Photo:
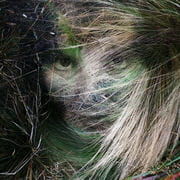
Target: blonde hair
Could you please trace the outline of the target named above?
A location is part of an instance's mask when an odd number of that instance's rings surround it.
[[[179,46],[180,34],[178,28],[179,16],[178,7],[178,2],[174,0],[168,1],[158,1],[154,0],[140,1],[128,1],[128,3],[118,3],[115,1],[95,1],[78,1],[73,4],[73,11],[65,12],[71,23],[74,30],[82,43],[87,43],[82,54],[81,73],[85,76],[84,85],[73,87],[79,90],[77,96],[84,97],[89,103],[92,93],[103,98],[98,102],[90,102],[94,105],[84,108],[76,109],[76,113],[83,113],[87,115],[106,115],[105,120],[109,119],[113,122],[112,126],[102,133],[101,145],[98,151],[86,167],[92,165],[88,171],[89,179],[103,179],[107,178],[109,173],[112,173],[112,179],[122,179],[134,174],[145,172],[160,163],[163,157],[171,158],[179,140],[180,130],[180,115],[179,111],[180,105],[180,75]],[[101,81],[103,85],[100,87],[96,85]],[[82,104],[88,103],[84,100]],[[170,147],[171,151],[167,151]],[[174,9],[171,12],[170,8]]]

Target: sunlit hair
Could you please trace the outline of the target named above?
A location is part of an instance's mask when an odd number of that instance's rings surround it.
[[[72,11],[66,11],[66,15],[71,23],[76,35],[85,46],[82,55],[81,72],[76,75],[81,82],[81,86],[75,84],[74,88],[77,93],[79,107],[75,109],[72,108],[76,113],[88,115],[95,119],[101,114],[100,123],[109,121],[113,122],[110,128],[102,132],[101,146],[96,154],[86,167],[90,166],[89,174],[89,179],[122,179],[134,174],[146,172],[160,163],[172,158],[177,148],[180,132],[180,115],[179,111],[180,105],[180,63],[179,58],[180,54],[179,11],[179,3],[175,0],[164,0],[162,1],[150,0],[144,1],[129,1],[125,3],[118,1],[77,1],[73,3],[69,1],[72,5]],[[94,101],[92,99],[93,95],[100,100]],[[87,108],[83,108],[87,103],[92,103]],[[85,77],[80,79],[79,74]],[[68,2],[63,5],[68,7]]]

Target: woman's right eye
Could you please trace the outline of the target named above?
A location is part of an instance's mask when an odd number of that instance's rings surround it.
[[[62,55],[59,59],[60,64],[65,67],[67,67],[71,65],[71,58],[70,57],[66,55]]]
[[[72,62],[71,57],[68,57],[70,56],[63,54],[65,53],[59,52],[55,54],[55,63],[60,65],[64,67],[69,67],[70,66]]]

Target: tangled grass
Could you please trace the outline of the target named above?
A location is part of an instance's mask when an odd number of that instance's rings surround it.
[[[179,59],[180,43],[180,5],[178,0],[130,0],[126,1],[110,0],[78,0],[74,1],[68,0],[52,0],[45,1],[33,0],[27,1],[5,0],[0,2],[0,30],[1,34],[0,47],[0,86],[1,90],[0,99],[0,178],[7,179],[50,179],[111,180],[132,179],[141,176],[157,173],[161,176],[165,174],[179,172],[179,151],[180,117],[179,111],[180,105],[180,63]]]

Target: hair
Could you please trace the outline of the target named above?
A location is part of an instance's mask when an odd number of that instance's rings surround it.
[[[77,95],[84,98],[82,103],[77,102],[81,105],[87,103],[94,96],[100,100],[91,102],[92,106],[85,108],[78,109],[79,113],[101,116],[106,116],[101,118],[100,123],[112,120],[113,122],[110,128],[103,132],[99,150],[85,168],[87,169],[88,179],[123,179],[133,174],[143,173],[156,167],[176,155],[179,147],[180,123],[180,116],[179,112],[180,102],[179,90],[180,72],[179,50],[180,46],[179,19],[179,3],[175,0],[167,1],[156,1],[152,0],[140,1],[107,1],[79,1],[73,2],[74,7],[73,11],[66,10],[66,14],[74,30],[82,43],[86,43],[85,50],[82,54],[83,61],[81,65],[87,81],[82,87],[74,87],[83,91]],[[72,3],[72,1],[66,1],[64,5],[68,6],[67,2]]]
[[[2,178],[21,178],[25,177],[31,179],[54,178],[105,180],[119,180],[127,178],[133,178],[137,175],[148,172],[165,172],[178,169],[180,124],[180,62],[179,58],[180,54],[180,13],[178,0],[129,0],[125,1],[111,0],[56,0],[44,2],[36,0],[24,1],[7,0],[0,3],[2,21],[1,26],[1,42],[0,49],[1,57],[0,63],[2,64],[0,82],[0,88],[2,92],[0,96],[0,141],[0,151],[2,155],[0,162],[0,174]]]

